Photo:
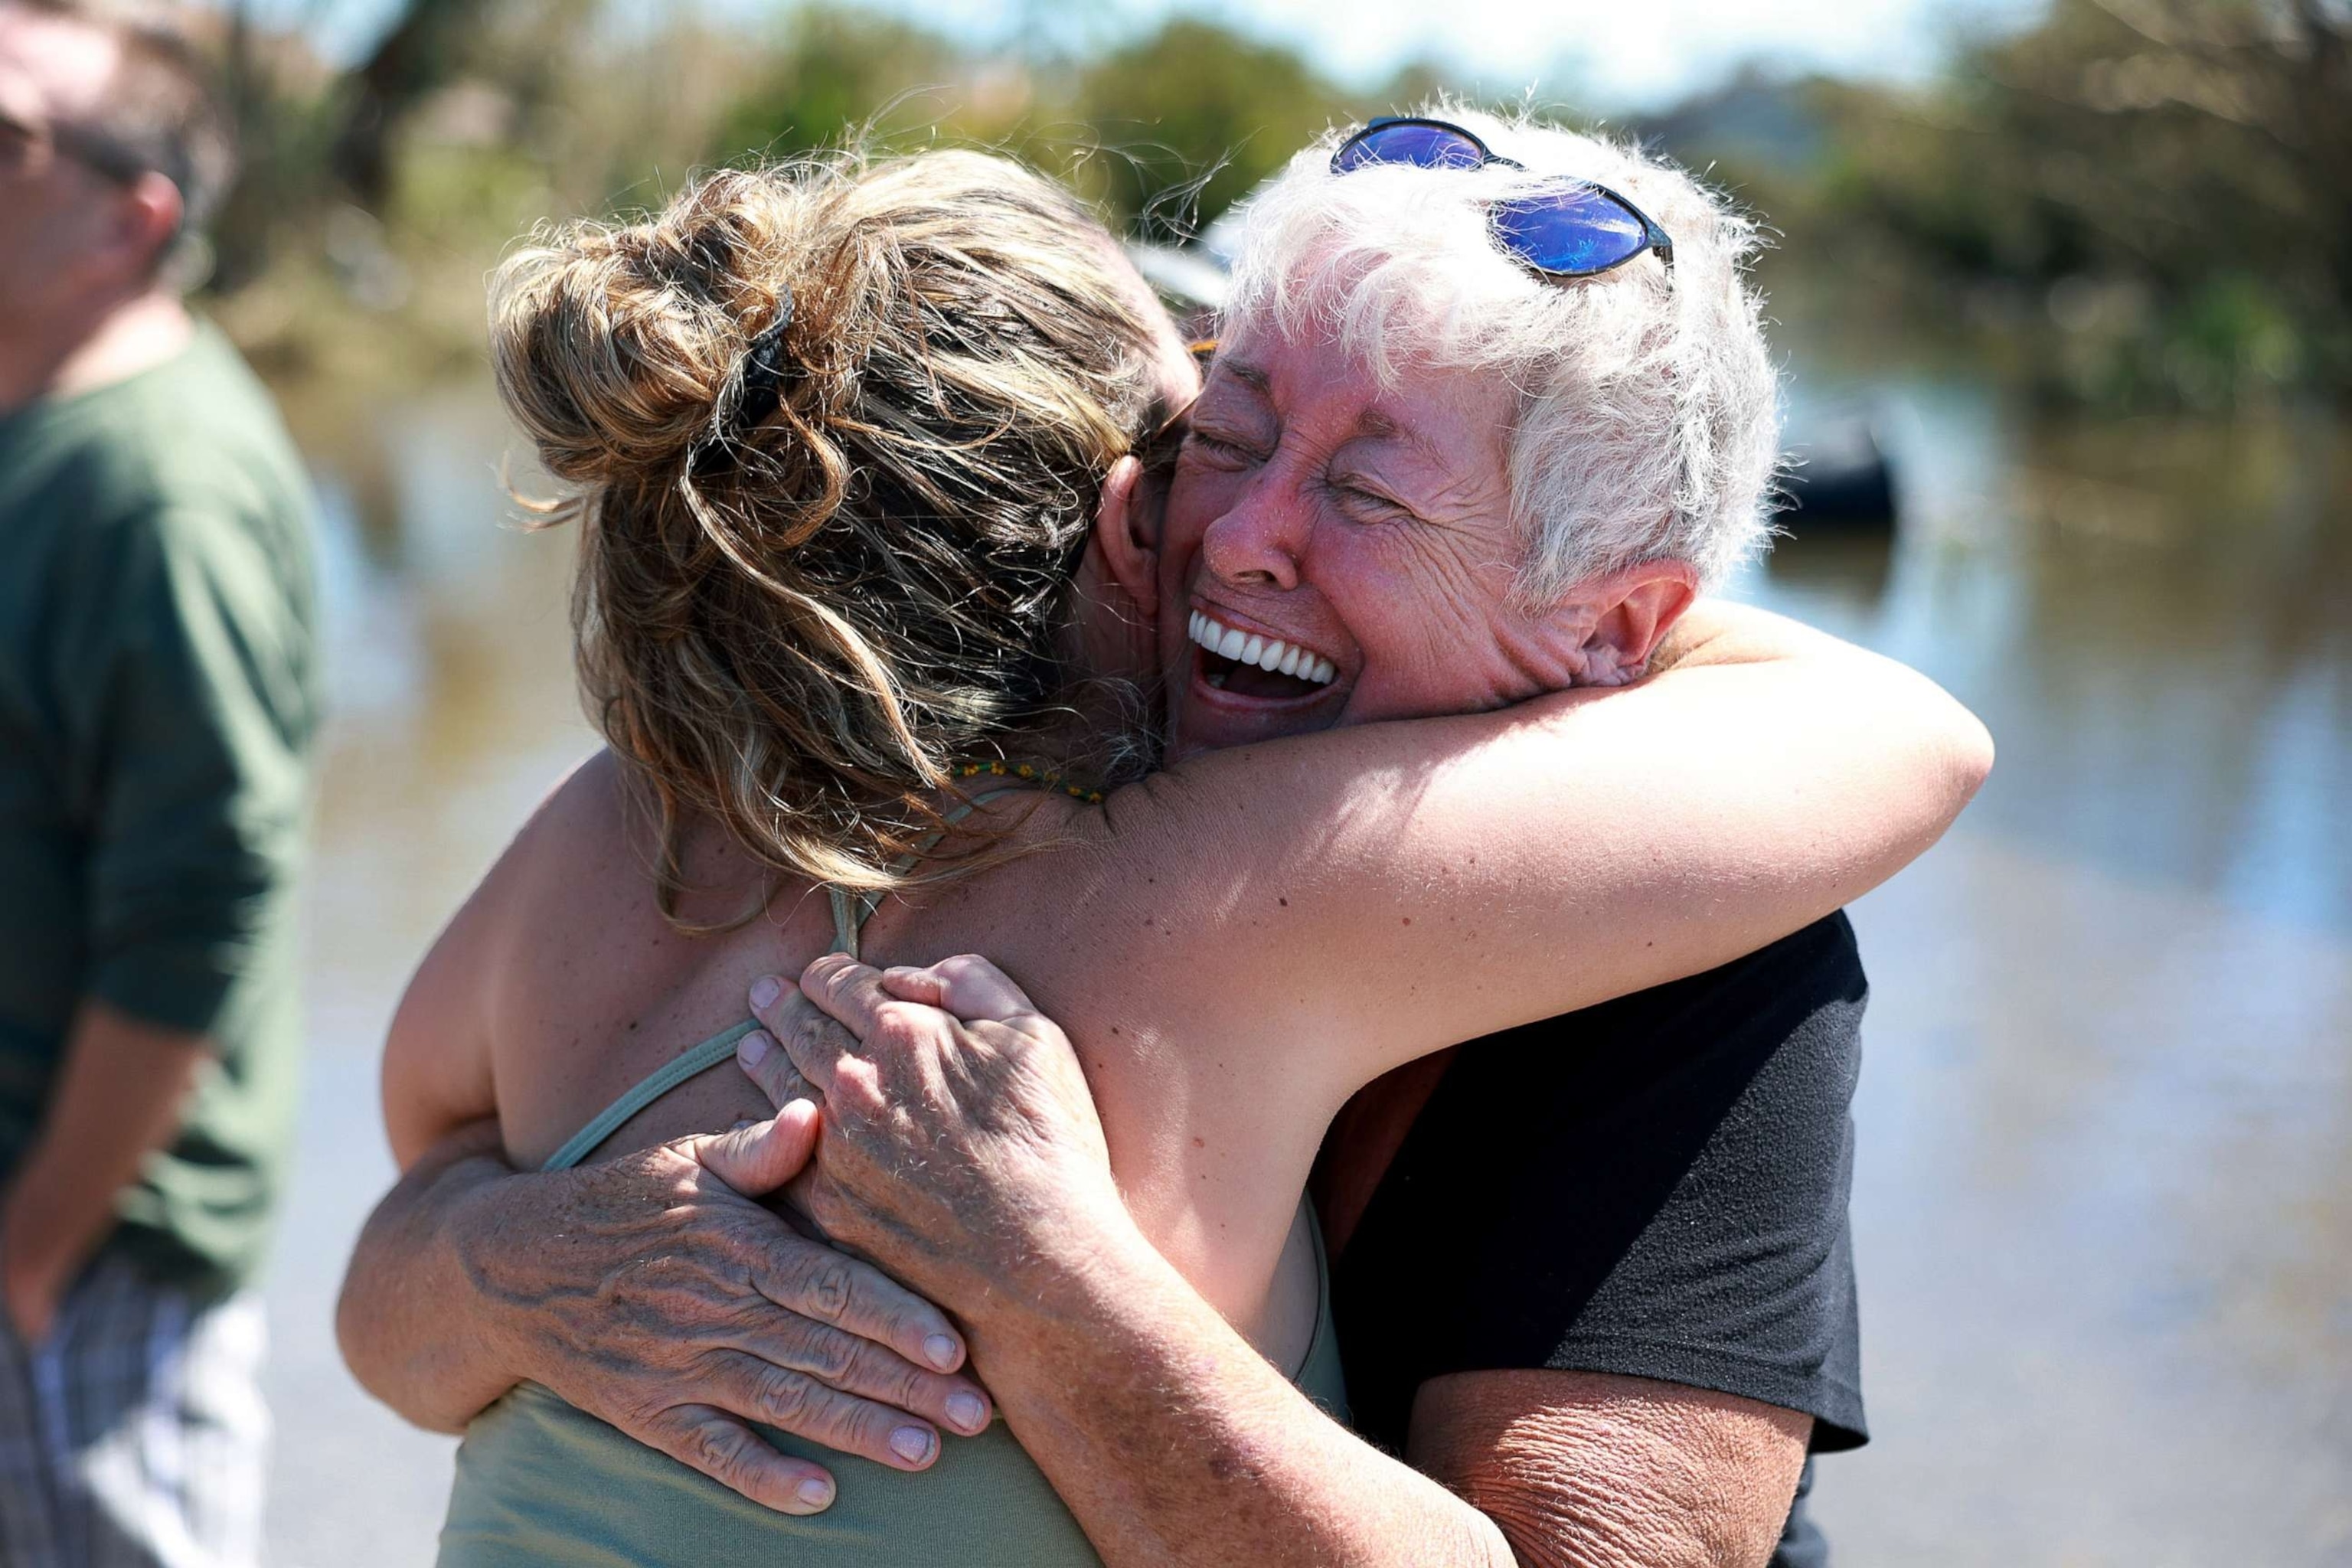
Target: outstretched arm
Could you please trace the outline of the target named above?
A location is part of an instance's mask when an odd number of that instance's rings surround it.
[[[1359,726],[1205,754],[1113,795],[1105,808],[1106,847],[1084,879],[1057,858],[1055,898],[1037,900],[1060,968],[1088,973],[1086,1016],[1152,1020],[1175,1039],[1282,1042],[1252,1060],[1269,1105],[1336,1104],[1381,1071],[1440,1046],[1555,1016],[1715,967],[1812,922],[1875,886],[1933,844],[1969,801],[1991,763],[1983,727],[1932,683],[1901,666],[1762,612],[1717,608],[1680,647],[1677,663],[1633,688],[1563,692],[1496,712]],[[1017,934],[998,956],[1022,964]]]

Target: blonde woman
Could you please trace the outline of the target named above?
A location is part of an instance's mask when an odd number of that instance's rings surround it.
[[[610,747],[560,786],[428,954],[396,1019],[385,1062],[386,1119],[404,1165],[457,1127],[492,1115],[516,1163],[560,1165],[766,1114],[759,1091],[731,1069],[753,981],[836,950],[915,965],[984,947],[1079,1043],[1124,1199],[1152,1242],[1266,1359],[1330,1406],[1339,1404],[1320,1245],[1299,1194],[1324,1125],[1361,1084],[1428,1051],[1717,964],[1824,915],[1901,867],[1943,830],[1982,773],[1980,731],[1932,687],[1869,658],[1795,639],[1790,658],[1685,663],[1629,692],[1571,691],[1477,715],[1423,718],[1448,658],[1500,684],[1465,706],[1632,679],[1688,605],[1699,570],[1681,557],[1632,563],[1528,604],[1505,447],[1511,394],[1475,366],[1439,367],[1376,395],[1448,503],[1444,544],[1395,556],[1387,590],[1432,615],[1409,647],[1327,598],[1246,680],[1229,634],[1304,584],[1272,560],[1201,576],[1201,561],[1234,542],[1161,536],[1139,458],[1195,390],[1190,359],[1108,237],[1064,192],[1001,159],[945,154],[708,177],[645,225],[575,226],[509,262],[493,317],[501,389],[584,525],[577,621],[583,679]],[[531,1385],[507,1394],[471,1424],[443,1544],[445,1563],[668,1562],[755,1552],[795,1563],[1088,1563],[1088,1541],[1003,1425],[942,1446],[875,1426],[833,1487],[800,1441],[742,1421],[797,1422],[820,1392],[757,1375],[726,1405],[677,1406],[643,1426],[659,1453]],[[1137,700],[1165,674],[1239,726],[1284,711],[1398,720],[1208,752],[1147,774]],[[1710,286],[1706,234],[1687,233],[1677,265],[1753,321],[1727,228]],[[1381,481],[1360,473],[1338,503],[1360,508]]]

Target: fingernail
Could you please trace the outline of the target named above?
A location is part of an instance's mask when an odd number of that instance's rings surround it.
[[[943,1371],[951,1369],[957,1363],[958,1347],[955,1342],[945,1334],[935,1333],[927,1337],[924,1347],[927,1354],[936,1367]]]
[[[777,979],[772,976],[762,976],[754,982],[751,988],[750,1000],[754,1009],[763,1009],[772,1005],[781,994],[781,986]]]
[[[978,1396],[966,1393],[958,1393],[950,1396],[946,1403],[951,1423],[967,1433],[979,1431],[983,1421],[985,1407]]]
[[[919,1463],[929,1456],[932,1438],[930,1433],[924,1429],[909,1426],[898,1429],[889,1440],[892,1450],[910,1463]]]
[[[757,1067],[764,1058],[772,1047],[771,1040],[763,1032],[754,1031],[745,1035],[739,1042],[738,1055],[746,1067]]]
[[[827,1507],[833,1500],[835,1489],[833,1482],[825,1478],[813,1477],[801,1481],[797,1489],[799,1496],[803,1502],[816,1508]]]

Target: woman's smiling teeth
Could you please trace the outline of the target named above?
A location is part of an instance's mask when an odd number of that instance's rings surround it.
[[[1218,657],[1318,685],[1327,685],[1336,678],[1333,662],[1298,647],[1222,626],[1200,611],[1192,611],[1190,621],[1190,640]]]

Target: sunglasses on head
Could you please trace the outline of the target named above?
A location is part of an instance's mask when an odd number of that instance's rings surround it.
[[[1651,250],[1671,270],[1674,248],[1671,237],[1633,203],[1597,183],[1583,182],[1563,190],[1495,203],[1489,216],[1495,243],[1530,269],[1550,279],[1579,279],[1605,273]],[[1524,165],[1491,152],[1473,132],[1443,121],[1412,117],[1378,118],[1347,139],[1332,155],[1331,171],[1341,175],[1381,163],[1466,172],[1495,164],[1523,171]]]

